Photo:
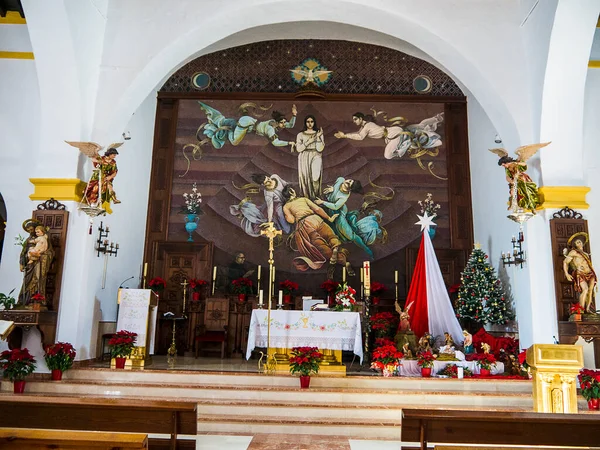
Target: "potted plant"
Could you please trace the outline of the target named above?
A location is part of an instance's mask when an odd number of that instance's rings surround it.
[[[382,372],[385,377],[390,377],[397,374],[400,361],[403,357],[403,353],[397,350],[396,346],[392,343],[384,343],[384,344],[374,349],[372,353],[372,362],[370,367],[378,371]]]
[[[584,309],[579,303],[571,305],[569,310],[570,314],[569,321],[581,321],[582,319],[582,314],[584,314]]]
[[[39,292],[33,295],[32,295],[31,299],[33,303],[32,306],[33,306],[33,310],[39,311],[44,303],[45,301],[45,296]]]
[[[12,297],[12,293],[16,290],[13,288],[8,294],[0,293],[0,310],[8,310],[13,309],[16,303],[16,301],[15,297]]]
[[[335,293],[338,288],[339,284],[339,283],[332,280],[328,280],[323,283],[319,286],[327,292],[328,305],[330,308],[334,306],[335,302]]]
[[[192,301],[199,301],[201,298],[201,294],[204,289],[208,284],[209,283],[205,280],[199,279],[190,279],[189,285],[192,292]]]
[[[375,281],[371,283],[371,289],[370,287],[371,295],[371,301],[373,305],[378,305],[380,301],[380,297],[387,289],[387,287],[383,284]]]
[[[430,377],[432,373],[432,370],[436,357],[431,351],[427,350],[428,351],[422,351],[417,354],[417,364],[421,367],[421,371],[422,377]]]
[[[578,379],[580,386],[582,395],[588,403],[588,410],[600,410],[600,371],[587,369],[583,368],[578,375]]]
[[[280,288],[283,292],[283,302],[287,304],[291,303],[292,299],[292,295],[294,291],[298,290],[299,286],[298,283],[289,280],[285,280],[279,284]]]
[[[238,295],[238,299],[241,303],[247,300],[247,296],[252,293],[252,289],[253,283],[250,279],[242,277],[234,280],[233,279],[232,284],[233,292]]]
[[[191,193],[183,193],[184,203],[181,208],[181,213],[185,215],[185,228],[189,236],[187,240],[189,242],[193,242],[193,234],[198,225],[199,217],[202,213],[201,207],[202,199],[202,195],[198,191],[196,183],[193,184]]]
[[[448,364],[448,365],[437,373],[438,376],[445,376],[451,378],[458,378],[458,366],[455,364]],[[472,377],[472,372],[467,367],[463,368],[463,375],[465,378],[468,377]]]
[[[125,330],[118,331],[109,341],[108,344],[111,349],[111,355],[115,360],[115,367],[118,369],[124,369],[126,360],[131,354],[133,350],[137,336],[137,333],[130,332]]]
[[[76,356],[76,351],[70,343],[65,343],[60,342],[46,346],[44,358],[48,367],[52,372],[52,380],[57,381],[61,381],[63,372],[71,368]]]
[[[390,337],[394,329],[397,328],[397,319],[395,315],[390,312],[381,312],[375,314],[370,318],[371,328],[374,332],[376,336],[380,338],[385,337]]]
[[[25,382],[25,377],[32,373],[36,367],[36,362],[34,358],[29,352],[27,348],[21,349],[17,348],[12,350],[6,350],[0,354],[0,366],[3,370],[3,376],[7,378],[14,383],[14,394],[20,394],[24,392]]]
[[[158,295],[166,288],[166,282],[163,278],[159,277],[154,277],[149,281],[148,285],[153,292]]]
[[[311,373],[318,373],[320,363],[323,359],[323,355],[317,347],[293,347],[291,353],[289,360],[290,372],[292,374],[300,373],[300,384],[302,389],[308,388],[310,383],[310,377]]]
[[[497,360],[494,355],[490,353],[485,352],[483,353],[475,354],[473,358],[477,363],[480,369],[480,374],[482,377],[489,376],[491,372],[492,366],[494,366]]]
[[[351,287],[346,284],[348,283],[344,283],[338,286],[337,291],[335,295],[335,311],[351,311],[353,306],[356,302],[354,296],[356,294],[356,290]]]

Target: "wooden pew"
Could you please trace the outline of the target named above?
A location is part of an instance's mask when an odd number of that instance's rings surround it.
[[[0,428],[0,448],[9,450],[14,449],[24,450],[51,449],[90,449],[95,450],[136,449],[148,449],[148,435],[135,433],[113,433],[90,431],[76,431],[56,430]]]
[[[401,439],[403,443],[419,442],[421,450],[425,450],[429,442],[444,444],[480,444],[503,445],[543,445],[592,447],[600,445],[600,414],[556,414],[525,412],[446,410],[402,409]]]
[[[169,448],[173,450],[177,448],[177,434],[197,435],[197,402],[158,400],[140,398],[55,396],[26,394],[17,396],[3,393],[0,396],[0,425],[4,427],[19,428],[59,429],[158,434],[170,434]],[[154,448],[157,441],[150,438],[150,447]],[[180,447],[191,442],[179,440]],[[192,448],[196,448],[194,442]]]

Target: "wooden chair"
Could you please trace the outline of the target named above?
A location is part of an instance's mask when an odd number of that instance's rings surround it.
[[[195,335],[195,357],[198,358],[201,344],[207,342],[214,342],[221,343],[221,360],[225,355],[225,349],[228,340],[229,310],[229,300],[225,298],[207,298],[204,316],[204,324],[196,326]]]

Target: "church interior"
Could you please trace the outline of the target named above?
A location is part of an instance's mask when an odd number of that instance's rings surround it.
[[[0,0],[0,371],[0,448],[192,448],[205,450],[463,448],[595,448],[600,441],[600,321],[594,255],[600,243],[600,158],[596,148],[600,110],[600,8],[599,0],[373,0],[365,3],[352,0],[227,0],[131,0]]]

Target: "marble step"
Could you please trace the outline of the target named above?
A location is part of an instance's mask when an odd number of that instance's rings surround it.
[[[89,382],[74,380],[64,380],[60,382],[42,381],[28,381],[27,386],[27,393],[121,396],[190,399],[220,399],[224,400],[305,403],[340,403],[364,405],[392,404],[397,405],[419,404],[428,405],[469,407],[473,406],[531,408],[533,404],[531,394],[500,392],[484,393],[480,392],[364,389],[323,388],[315,387],[303,390],[298,387],[248,386],[172,385],[161,383],[143,383],[127,382],[114,383],[103,381]],[[10,391],[13,384],[2,382],[2,391]]]
[[[289,375],[280,375],[266,376],[261,374],[185,371],[151,370],[139,371],[98,369],[75,369],[65,373],[62,379],[69,380],[144,383],[159,383],[173,385],[243,386],[250,387],[254,386],[297,387],[299,382],[297,378]],[[532,393],[532,385],[530,380],[502,380],[419,378],[398,377],[388,378],[373,376],[327,377],[323,376],[312,376],[311,381],[311,387],[390,390],[389,389],[407,390],[473,392],[485,392]]]

